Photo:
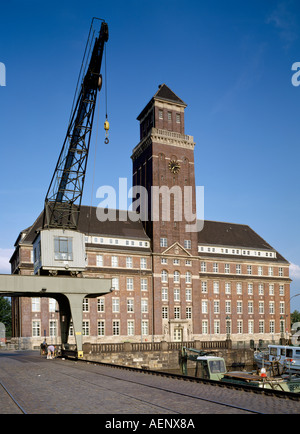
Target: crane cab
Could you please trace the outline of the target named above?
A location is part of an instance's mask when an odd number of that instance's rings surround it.
[[[48,274],[55,275],[59,274],[76,275],[86,269],[85,234],[68,229],[42,229],[37,235],[33,243],[34,274]]]

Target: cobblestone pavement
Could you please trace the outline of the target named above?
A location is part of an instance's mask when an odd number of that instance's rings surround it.
[[[249,409],[266,414],[300,414],[300,401],[296,401],[221,387],[179,380],[97,365],[60,359],[48,360],[36,352],[8,351],[1,351],[0,356],[0,380],[15,399],[28,414],[136,414],[155,415],[162,414],[167,415],[182,414],[231,414],[246,413],[242,408]],[[20,410],[0,385],[0,414],[20,413]]]

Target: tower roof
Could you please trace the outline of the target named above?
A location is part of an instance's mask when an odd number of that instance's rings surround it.
[[[186,107],[187,105],[184,101],[177,96],[166,84],[160,84],[158,90],[146,106],[142,111],[137,118],[137,120],[141,120],[146,112],[147,112],[152,104],[156,101],[164,101],[179,105]]]

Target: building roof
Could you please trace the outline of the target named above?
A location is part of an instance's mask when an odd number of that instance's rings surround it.
[[[159,89],[158,90],[145,107],[142,111],[137,118],[137,120],[141,120],[156,100],[163,101],[164,101],[181,105],[185,107],[188,105],[174,93],[166,84],[161,84],[163,85],[159,85]]]
[[[198,233],[198,245],[206,245],[223,246],[239,248],[248,248],[276,252],[276,259],[282,261],[288,262],[269,244],[250,227],[248,225],[204,220],[203,230]],[[260,257],[259,259],[265,259]]]
[[[125,221],[120,220],[120,210],[109,210],[111,211],[115,211],[116,220],[114,221],[109,220],[102,222],[98,220],[96,213],[98,207],[81,206],[81,210],[78,225],[78,231],[79,231],[88,235],[107,236],[135,239],[150,241],[144,230],[141,220],[133,221],[136,214],[132,212],[128,212],[129,218]],[[32,244],[36,236],[38,231],[42,229],[43,217],[44,212],[43,210],[34,223],[27,232],[25,237],[22,239],[22,243],[28,244]]]
[[[245,248],[262,250],[276,252],[276,258],[266,258],[260,257],[256,259],[260,259],[285,262],[289,263],[286,259],[252,229],[247,225],[223,222],[205,220],[202,231],[198,232],[198,244],[205,246],[223,246],[237,248]],[[109,210],[115,213],[116,221],[107,220],[103,222],[99,221],[96,212],[98,207],[82,206],[79,219],[78,230],[83,233],[93,236],[114,237],[150,241],[140,220],[136,221],[136,214],[133,212],[128,212],[129,218],[124,222],[120,210]],[[21,232],[23,238],[18,237],[18,241],[27,244],[32,244],[38,232],[42,227],[43,217],[43,211],[32,226]],[[201,256],[212,256],[211,253],[200,252]],[[215,256],[225,257],[223,254],[214,253]],[[227,254],[226,257],[230,257],[237,258],[237,255],[231,255]]]

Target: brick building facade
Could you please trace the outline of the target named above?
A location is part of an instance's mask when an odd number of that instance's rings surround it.
[[[86,268],[77,278],[88,276],[112,279],[113,292],[97,299],[86,299],[83,303],[83,333],[85,342],[161,341],[222,340],[229,336],[234,340],[279,339],[288,328],[290,290],[289,263],[274,249],[247,225],[209,221],[204,221],[203,229],[197,232],[191,229],[197,222],[196,216],[194,146],[193,137],[185,134],[184,121],[185,103],[166,86],[162,85],[138,117],[140,124],[140,142],[133,150],[131,158],[133,162],[133,187],[142,186],[147,194],[141,195],[134,212],[124,221],[116,210],[116,221],[101,222],[97,219],[96,208],[82,206],[78,230],[85,234]],[[55,300],[21,298],[13,300],[13,333],[17,336],[29,337],[34,345],[39,344],[45,335],[48,341],[59,343],[59,327],[58,306]],[[32,226],[21,233],[16,241],[14,254],[11,259],[12,273],[33,274],[33,241],[42,224],[43,216],[43,212]],[[136,213],[142,213],[142,220],[136,220]],[[71,342],[73,330],[71,326],[70,337]]]

